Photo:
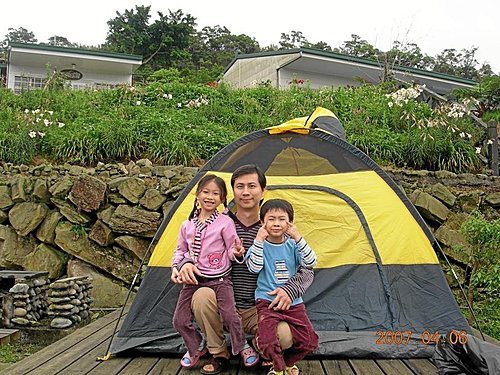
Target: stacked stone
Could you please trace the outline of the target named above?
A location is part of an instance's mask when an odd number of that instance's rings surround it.
[[[48,294],[48,314],[52,319],[50,326],[53,328],[67,328],[84,320],[88,319],[90,306],[93,301],[91,296],[92,280],[89,276],[81,276],[68,278],[58,280],[51,284]]]
[[[48,282],[46,274],[34,278],[16,279],[16,284],[8,291],[12,293],[13,301],[13,317],[9,320],[14,324],[24,326],[36,326],[40,324],[40,320],[46,316],[47,312],[47,298]]]

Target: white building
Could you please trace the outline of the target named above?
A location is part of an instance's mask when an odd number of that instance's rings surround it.
[[[222,81],[234,87],[241,88],[255,86],[256,83],[267,82],[278,88],[289,88],[292,81],[307,84],[312,88],[349,86],[358,86],[365,82],[374,84],[379,83],[384,71],[383,65],[374,60],[354,57],[337,53],[309,48],[298,48],[300,49],[283,50],[240,55],[236,56],[230,64],[226,67]],[[395,78],[409,83],[413,82],[426,85],[429,89],[440,94],[448,94],[457,88],[470,88],[477,83],[471,80],[439,73],[413,68],[398,66],[392,66],[391,71]]]
[[[65,75],[71,87],[75,89],[113,87],[120,84],[132,84],[132,74],[142,65],[142,56],[102,51],[33,44],[11,43],[8,48],[8,53],[6,77],[6,86],[17,93],[36,88],[40,88],[44,86],[48,76],[54,72],[59,72]]]

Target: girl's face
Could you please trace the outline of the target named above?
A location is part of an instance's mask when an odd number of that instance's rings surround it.
[[[220,204],[221,204],[223,199],[221,190],[213,180],[204,185],[203,187],[197,195],[197,200],[201,210],[211,212],[215,211]]]

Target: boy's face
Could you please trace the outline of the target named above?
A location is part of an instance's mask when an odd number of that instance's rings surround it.
[[[272,209],[265,213],[263,227],[269,233],[268,240],[275,242],[282,242],[285,234],[288,229],[289,217],[286,211],[278,209]]]

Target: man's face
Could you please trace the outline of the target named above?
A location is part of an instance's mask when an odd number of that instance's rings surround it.
[[[264,192],[259,183],[257,173],[243,175],[237,178],[234,182],[234,188],[233,188],[235,204],[239,208],[251,210],[259,207],[259,203],[263,196]]]

